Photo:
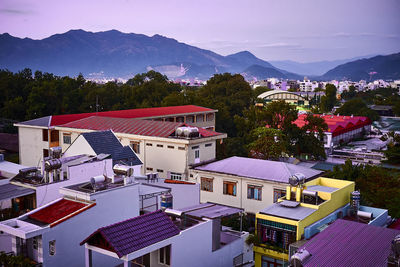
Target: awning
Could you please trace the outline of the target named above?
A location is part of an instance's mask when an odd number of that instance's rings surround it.
[[[0,201],[11,199],[23,196],[28,195],[35,193],[35,190],[28,188],[11,184],[7,184],[3,185],[0,185]]]

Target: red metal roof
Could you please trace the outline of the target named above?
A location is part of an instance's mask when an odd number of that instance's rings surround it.
[[[56,202],[29,215],[28,217],[43,223],[50,224],[55,222],[89,205],[79,202],[73,201],[65,199],[61,199],[61,200]]]
[[[82,113],[78,114],[56,115],[52,116],[50,125],[55,126],[62,125],[74,121],[93,116],[109,117],[118,118],[147,118],[164,116],[185,114],[206,112],[217,111],[212,109],[207,108],[193,105],[186,105],[182,106],[159,107],[153,108],[131,109],[127,110],[107,111],[102,112]]]
[[[373,122],[367,117],[357,116],[349,116],[327,115],[322,115],[316,114],[313,116],[318,116],[324,119],[328,126],[328,132],[332,133],[334,137],[335,136],[369,125]],[[306,124],[305,119],[307,115],[301,114],[294,122],[298,127],[302,127]]]
[[[60,126],[61,127],[80,129],[85,129],[99,131],[110,130],[110,129],[117,133],[123,133],[146,136],[169,137],[179,127],[187,125],[183,123],[156,121],[136,119],[117,118],[105,117],[93,116],[68,123]],[[223,134],[213,131],[200,128],[199,127],[199,131],[202,137],[207,137],[220,135]]]

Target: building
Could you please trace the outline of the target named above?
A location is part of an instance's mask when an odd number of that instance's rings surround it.
[[[9,180],[18,174],[20,169],[26,168],[26,166],[25,166],[11,162],[5,160],[3,154],[0,154],[0,185],[8,183]]]
[[[82,241],[80,245],[85,245],[86,267],[98,266],[92,263],[100,256],[104,255],[117,260],[125,266],[243,266],[240,264],[252,261],[252,250],[244,243],[249,233],[234,231],[221,226],[221,217],[230,216],[241,212],[240,209],[215,204],[207,203],[179,210],[168,210],[150,213],[98,229]]]
[[[216,141],[226,138],[226,134],[220,133],[202,128],[192,127],[184,123],[155,121],[146,120],[104,117],[93,116],[54,127],[61,136],[69,136],[67,142],[64,141],[60,144],[67,155],[70,140],[76,140],[80,134],[95,131],[103,131],[111,129],[124,146],[130,145],[143,163],[143,168],[144,172],[157,172],[161,178],[181,180],[188,179],[188,172],[191,165],[197,164],[215,159],[216,155]]]
[[[303,173],[308,181],[319,176],[323,172],[317,170],[288,163],[257,159],[240,157],[231,157],[225,159],[196,167],[191,170],[192,178],[196,183],[200,184],[200,192],[201,202],[211,202],[235,207],[244,209],[245,212],[255,214],[266,207],[273,203],[286,194],[286,186],[289,185],[289,178],[296,173]]]
[[[255,259],[255,266],[259,267],[272,264],[278,267],[284,266],[289,259],[289,245],[304,238],[308,238],[317,233],[323,228],[317,222],[326,224],[345,214],[345,210],[350,201],[350,195],[354,190],[355,185],[354,182],[324,178],[322,177],[303,183],[301,177],[295,177],[290,183],[298,187],[291,186],[287,186],[287,193],[285,197],[278,199],[278,202],[271,205],[256,214],[256,232],[260,238],[259,243],[254,245]],[[315,227],[310,227],[313,223]]]
[[[0,222],[0,230],[12,236],[12,250],[14,254],[26,257],[43,266],[83,266],[85,259],[85,253],[79,243],[92,232],[101,227],[139,215],[139,183],[126,183],[122,181],[108,184],[100,183],[93,184],[85,183],[59,189],[64,197],[25,214],[17,218]],[[97,257],[96,266],[112,266],[116,263],[107,257]]]
[[[316,114],[313,116],[318,116],[323,119],[328,126],[328,130],[324,134],[324,147],[330,154],[333,148],[344,143],[346,143],[352,140],[369,134],[371,130],[372,123],[370,119],[366,117],[356,116],[350,116],[330,115],[322,115]],[[299,127],[303,127],[306,123],[305,119],[307,115],[303,114],[299,114],[298,118],[293,122]]]
[[[303,106],[308,107],[309,105],[309,101],[304,97],[296,92],[291,92],[279,90],[273,90],[262,93],[257,97],[263,99],[264,103],[268,105],[269,102],[282,100],[288,103],[298,106]]]
[[[399,262],[400,230],[390,229],[368,225],[350,221],[339,219],[329,226],[323,231],[302,245],[296,254],[291,257],[291,266],[301,266],[294,263],[300,264],[305,267],[318,266],[334,267],[339,266],[399,266],[395,264],[396,259],[392,250],[397,249],[397,263]],[[397,236],[397,243],[394,242]]]
[[[112,118],[139,119],[159,121],[164,121],[186,123],[196,127],[200,127],[206,129],[215,130],[215,115],[217,110],[191,105],[184,106],[164,107],[124,110],[87,113],[48,116],[14,124],[18,129],[19,146],[20,164],[27,166],[36,166],[43,158],[48,156],[50,148],[62,145],[62,143],[71,143],[71,137],[62,134],[54,127],[93,116]]]

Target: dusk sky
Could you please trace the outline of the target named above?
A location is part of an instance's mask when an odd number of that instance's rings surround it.
[[[114,29],[127,33],[139,33],[149,35],[159,34],[189,44],[225,55],[246,50],[265,60],[292,60],[304,62],[350,58],[358,56],[395,53],[400,51],[400,0],[261,0],[236,1],[228,0],[199,1],[177,0],[115,0],[111,1],[99,0],[70,0],[66,1],[48,0],[0,0],[0,33],[8,33],[14,36],[41,39],[57,33],[63,33],[72,29],[81,29],[94,32]]]

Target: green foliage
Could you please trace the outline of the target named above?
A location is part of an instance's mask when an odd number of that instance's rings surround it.
[[[335,114],[346,115],[365,116],[369,118],[374,121],[379,119],[379,114],[375,111],[369,108],[368,107],[363,100],[358,98],[354,98],[346,102],[338,109],[337,109]]]
[[[328,176],[338,179],[355,181],[357,190],[360,190],[362,197],[362,203],[375,207],[387,209],[389,210],[389,214],[394,217],[400,217],[400,189],[399,185],[400,181],[400,176],[398,172],[394,172],[378,166],[366,165],[358,164],[360,165],[353,165],[351,161],[347,160],[344,165],[335,166],[333,171]]]
[[[382,136],[383,137],[387,140],[388,139],[390,140],[387,146],[387,150],[383,152],[385,153],[385,155],[387,158],[387,162],[391,164],[400,164],[400,134],[397,134],[392,131],[393,132],[388,133],[386,137]]]
[[[0,253],[0,266],[17,267],[32,267],[36,265],[30,260],[29,259],[22,256],[15,256],[11,254],[8,254],[2,251]]]
[[[341,95],[341,98],[347,100],[351,99],[355,97],[357,93],[356,92],[356,88],[352,85],[350,86],[348,91],[344,91]]]
[[[322,112],[331,112],[332,109],[335,105],[337,101],[336,96],[337,90],[335,86],[331,84],[327,84],[325,88],[325,95],[321,97],[320,108]]]
[[[275,160],[279,159],[286,151],[287,146],[283,137],[282,131],[277,129],[268,128],[264,127],[260,127],[255,129],[251,131],[251,136],[254,141],[247,146],[251,157],[260,159]]]

